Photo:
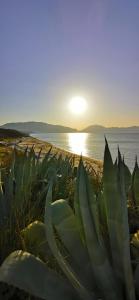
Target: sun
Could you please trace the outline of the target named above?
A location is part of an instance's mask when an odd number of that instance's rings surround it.
[[[71,98],[71,99],[69,103],[69,107],[72,113],[77,114],[81,114],[85,112],[87,108],[87,102],[85,98],[83,97],[78,96]]]

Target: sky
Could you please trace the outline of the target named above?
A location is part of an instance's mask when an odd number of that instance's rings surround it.
[[[108,126],[122,126],[139,125],[139,0],[104,0],[0,0],[0,124],[9,122],[26,121],[41,121],[53,124],[59,124],[81,129],[92,124],[98,124]],[[70,99],[75,96],[85,97],[88,109],[80,115],[73,114],[69,109],[69,105]]]

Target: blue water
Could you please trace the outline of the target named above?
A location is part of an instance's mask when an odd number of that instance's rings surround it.
[[[69,151],[77,154],[81,154],[93,158],[101,160],[103,159],[105,142],[103,134],[81,133],[51,133],[43,134],[37,133],[39,134],[33,134],[31,135],[41,140],[49,142],[56,146]],[[119,144],[120,150],[122,155],[124,155],[125,161],[131,170],[133,170],[136,154],[139,159],[139,133],[109,133],[106,135],[112,155],[114,161],[117,155],[117,149]]]

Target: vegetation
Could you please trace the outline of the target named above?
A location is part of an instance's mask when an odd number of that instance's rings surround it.
[[[14,138],[18,138],[23,137],[28,135],[22,132],[20,132],[16,130],[12,129],[8,129],[0,128],[0,139]]]
[[[14,146],[19,140],[20,142],[20,138],[27,136],[26,134],[19,132],[15,130],[6,129],[0,128],[0,167],[4,167],[10,164],[12,159],[12,154],[13,150],[11,146]]]
[[[139,190],[139,168],[136,160],[134,171],[132,175],[118,151],[118,158],[114,164],[106,141],[104,160],[103,177],[98,179],[96,172],[89,172],[89,167],[85,166],[81,157],[78,169],[74,168],[74,161],[72,157],[64,157],[51,154],[51,148],[44,158],[40,159],[41,153],[36,157],[33,147],[30,152],[27,148],[21,156],[15,148],[10,166],[1,169],[0,198],[0,250],[1,256],[0,281],[16,287],[40,299],[89,300],[97,299],[108,300],[139,300],[139,222],[134,227],[134,219],[138,220]]]

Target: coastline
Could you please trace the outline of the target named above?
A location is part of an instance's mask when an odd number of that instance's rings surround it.
[[[61,148],[57,147],[54,145],[45,141],[40,140],[36,138],[29,136],[30,137],[25,137],[18,139],[16,139],[15,143],[19,148],[24,149],[28,146],[28,148],[34,147],[34,150],[37,155],[41,150],[42,157],[50,148],[52,148],[51,151],[52,154],[56,154],[57,153],[58,155],[67,156],[73,157],[75,160],[75,166],[77,166],[79,162],[80,156],[80,155],[70,152]],[[102,173],[103,163],[101,160],[98,160],[84,156],[83,157],[84,162],[92,167],[95,171],[95,172],[100,174]]]
[[[79,161],[80,159],[80,155],[74,153],[63,149],[56,146],[46,141],[43,141],[34,137],[29,136],[25,137],[16,138],[10,138],[0,139],[0,165],[1,167],[7,164],[5,163],[11,160],[12,149],[15,145],[19,151],[25,150],[28,146],[28,149],[34,147],[34,150],[37,156],[41,149],[41,156],[43,157],[49,150],[51,147],[51,152],[53,156],[53,154],[62,155],[63,157],[68,156],[69,156],[75,159],[74,160],[75,167],[78,166]],[[96,174],[101,175],[102,173],[103,166],[103,162],[100,160],[98,160],[84,156],[82,157],[84,162],[87,165],[91,171],[92,168],[94,170]]]

